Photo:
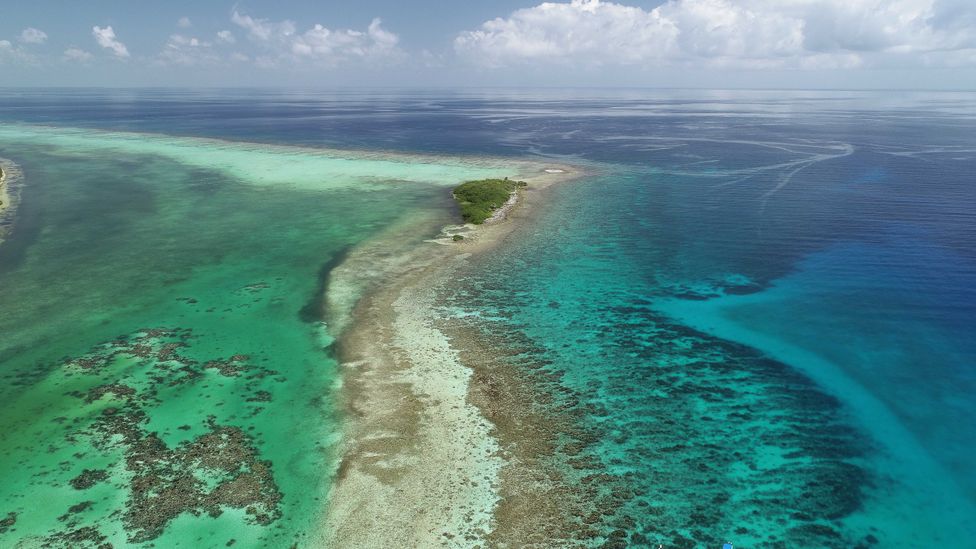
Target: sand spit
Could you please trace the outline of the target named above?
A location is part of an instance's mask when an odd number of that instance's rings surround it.
[[[519,178],[530,183],[505,210],[504,217],[482,226],[447,226],[438,238],[404,248],[402,227],[352,252],[330,281],[326,318],[343,319],[342,307],[350,303],[349,288],[358,285],[357,272],[374,282],[354,308],[337,346],[343,373],[343,398],[348,417],[341,462],[320,531],[314,536],[315,543],[330,547],[469,547],[485,543],[494,526],[500,474],[505,462],[493,434],[494,428],[469,397],[472,373],[437,323],[437,293],[473,255],[486,253],[510,236],[541,197],[541,191],[552,184],[581,176],[579,168],[528,163],[521,165]],[[430,220],[417,219],[417,230],[426,223],[428,232]],[[451,241],[454,234],[464,234],[463,242]]]

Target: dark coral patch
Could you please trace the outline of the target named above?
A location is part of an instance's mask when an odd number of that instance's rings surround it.
[[[52,547],[68,549],[85,548],[112,549],[112,545],[107,542],[107,537],[102,534],[96,527],[89,526],[57,533],[45,538],[42,547]]]
[[[6,533],[9,530],[16,524],[17,517],[17,513],[13,512],[9,512],[6,517],[0,520],[0,534]]]
[[[96,484],[104,481],[108,479],[108,474],[105,470],[91,469],[85,469],[77,476],[69,481],[70,485],[77,490],[82,490],[90,488]]]
[[[514,283],[498,283],[481,272],[448,290],[447,301],[463,311],[491,311],[491,323],[471,314],[446,323],[464,362],[473,369],[470,397],[494,425],[504,454],[517,456],[501,474],[502,499],[494,513],[498,525],[489,537],[493,544],[515,546],[553,540],[569,545],[697,547],[721,546],[723,532],[770,547],[853,547],[867,542],[866,534],[842,521],[860,509],[872,480],[861,464],[868,449],[861,434],[844,422],[839,402],[793,369],[746,346],[716,339],[657,314],[644,299],[623,298],[616,304],[572,318],[573,330],[551,331],[543,346],[528,336],[536,327],[517,324],[518,314],[552,315],[552,302],[533,300]],[[746,287],[727,287],[716,290],[742,294]]]
[[[76,515],[85,511],[91,508],[94,502],[86,500],[74,505],[70,506],[66,513],[58,517],[58,521],[64,522],[72,518],[72,515]]]
[[[261,460],[254,439],[240,427],[220,424],[212,417],[198,417],[195,421],[206,429],[204,433],[171,447],[147,426],[152,425],[151,411],[160,401],[161,388],[213,383],[208,369],[227,379],[242,402],[269,402],[272,393],[263,388],[265,378],[282,379],[278,372],[250,362],[250,356],[238,353],[226,358],[198,361],[185,355],[194,336],[186,329],[145,329],[98,346],[82,357],[64,359],[67,375],[110,377],[119,365],[127,375],[141,374],[68,394],[93,407],[91,414],[77,426],[73,421],[65,440],[76,445],[84,438],[104,456],[121,456],[121,462],[110,466],[118,475],[119,487],[130,492],[124,508],[113,511],[109,517],[119,517],[131,543],[154,541],[172,520],[184,513],[200,517],[218,517],[228,508],[242,509],[248,523],[266,526],[281,518],[281,494],[274,478],[271,461]],[[106,541],[95,527],[77,528],[80,514],[92,508],[92,501],[81,501],[59,517],[65,529],[45,539],[48,547],[101,547]],[[85,469],[68,483],[77,490],[85,490],[110,478],[108,469]],[[192,417],[186,418],[189,422],[176,427],[183,431],[191,430]],[[251,416],[261,412],[262,407],[252,407]]]
[[[126,455],[127,469],[134,474],[130,483],[131,498],[124,520],[132,542],[144,542],[158,537],[168,523],[182,513],[220,515],[223,507],[245,509],[252,522],[266,526],[281,516],[279,505],[282,496],[272,476],[270,461],[260,461],[249,437],[237,427],[222,427],[210,423],[210,431],[173,449],[169,448],[151,432],[133,441]]]

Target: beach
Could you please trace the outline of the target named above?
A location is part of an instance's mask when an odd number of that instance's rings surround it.
[[[349,327],[339,336],[338,351],[341,367],[343,400],[348,416],[340,464],[318,539],[326,546],[470,546],[484,541],[498,525],[499,492],[507,462],[496,437],[497,427],[487,419],[481,402],[473,396],[472,371],[462,357],[470,353],[440,320],[438,295],[472,257],[487,254],[517,233],[521,221],[540,205],[547,187],[581,176],[581,169],[567,166],[541,168],[529,163],[518,176],[529,184],[483,225],[446,227],[439,238],[429,240],[386,263],[390,269],[355,307]],[[347,264],[377,265],[367,257],[389,256],[403,238],[387,234],[380,238],[390,245],[372,243],[350,253]],[[356,271],[338,267],[330,288],[344,288],[343,277],[356,277]],[[336,290],[327,303],[342,302],[341,290]],[[465,236],[459,243],[450,238],[457,233]]]

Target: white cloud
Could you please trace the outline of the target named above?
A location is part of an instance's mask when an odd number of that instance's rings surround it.
[[[12,62],[18,64],[35,65],[39,61],[36,57],[22,47],[16,46],[8,40],[0,40],[0,63]]]
[[[170,35],[169,43],[186,47],[210,47],[211,43],[204,41],[202,41],[194,37],[189,37],[178,34]]]
[[[303,33],[298,32],[295,23],[287,20],[279,22],[253,18],[234,11],[231,18],[233,22],[248,32],[248,37],[265,51],[255,58],[259,65],[265,67],[277,66],[282,60],[294,63],[312,62],[322,65],[333,66],[353,61],[373,61],[394,59],[401,55],[398,45],[399,36],[383,28],[381,19],[373,19],[365,31],[349,29],[330,29],[318,23]]]
[[[211,43],[194,37],[189,37],[174,33],[169,39],[158,57],[158,61],[164,64],[190,66],[213,64],[220,61],[220,56],[213,51]]]
[[[325,59],[336,59],[346,57],[367,57],[389,53],[396,47],[398,40],[396,35],[383,29],[379,19],[374,19],[365,33],[353,30],[331,30],[318,24],[301,35],[296,36],[291,45],[292,52],[299,56],[314,57]]]
[[[166,66],[182,66],[186,67],[223,65],[232,62],[237,63],[249,60],[248,57],[237,52],[228,53],[226,49],[218,46],[231,44],[236,41],[230,31],[222,31],[217,33],[215,41],[209,41],[179,33],[170,35],[162,50],[153,60],[156,64]]]
[[[21,42],[32,44],[42,44],[47,40],[48,36],[45,32],[32,27],[28,27],[21,32],[20,39]]]
[[[122,58],[126,58],[130,57],[128,50],[124,43],[118,41],[111,25],[104,28],[94,26],[92,29],[92,34],[98,44],[102,47],[111,50],[116,57]]]
[[[73,46],[65,50],[63,56],[65,60],[79,62],[85,62],[91,60],[93,56],[91,53]]]
[[[188,17],[184,16],[177,21],[177,27],[185,29],[189,28],[193,25],[191,21]]]
[[[271,22],[266,19],[255,19],[247,15],[241,15],[235,10],[232,14],[231,21],[249,32],[249,36],[253,39],[264,42],[274,39],[286,38],[295,34],[295,24],[287,20],[277,23]]]
[[[969,0],[727,0],[671,0],[651,10],[600,0],[573,0],[569,3],[545,3],[485,22],[476,30],[461,32],[455,39],[455,51],[484,64],[497,66],[529,62],[566,64],[658,66],[663,65],[727,66],[757,68],[799,67],[804,68],[860,66],[869,63],[936,63],[945,53],[976,48],[976,5]]]

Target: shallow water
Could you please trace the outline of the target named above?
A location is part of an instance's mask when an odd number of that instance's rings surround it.
[[[974,536],[976,464],[971,454],[974,377],[973,319],[976,315],[976,240],[973,233],[976,196],[969,173],[975,162],[970,119],[952,120],[936,111],[908,114],[874,110],[839,113],[804,109],[767,119],[738,109],[748,96],[727,104],[731,114],[689,116],[664,104],[640,132],[635,121],[587,115],[560,124],[576,128],[572,140],[609,143],[601,152],[618,160],[604,177],[553,190],[550,207],[503,254],[480,263],[450,305],[467,315],[478,313],[485,333],[507,334],[494,344],[514,344],[528,374],[542,367],[559,378],[554,410],[575,409],[592,434],[584,452],[603,464],[588,471],[613,473],[619,497],[607,499],[616,512],[601,525],[608,539],[673,546],[713,546],[728,538],[746,546],[845,547],[891,543],[954,545]],[[565,467],[578,467],[575,450],[564,450]]]
[[[908,307],[891,294],[879,296],[877,285],[805,268],[765,290],[741,272],[659,283],[671,267],[670,260],[637,254],[642,243],[610,220],[629,189],[609,190],[610,182],[593,181],[553,192],[565,196],[539,220],[532,238],[512,245],[503,255],[477,265],[449,309],[477,315],[497,346],[514,345],[528,375],[540,367],[561,377],[551,392],[573,391],[552,404],[554,409],[576,408],[582,424],[594,431],[584,453],[602,462],[582,472],[589,475],[611,472],[623,496],[611,503],[620,508],[603,524],[605,536],[622,529],[631,543],[672,546],[715,545],[728,538],[748,546],[850,546],[908,540],[950,544],[971,535],[973,462],[966,456],[970,424],[956,420],[972,413],[966,360],[974,355],[964,333],[940,332],[921,320],[902,320],[866,311],[868,306]],[[846,265],[857,270],[876,259],[857,249]],[[850,294],[852,287],[869,293],[860,309]],[[564,467],[580,457],[567,449]],[[945,284],[948,293],[970,290]],[[598,194],[604,207],[585,200]],[[928,296],[914,294],[913,306]],[[832,310],[820,308],[836,299]],[[835,332],[843,322],[847,333]]]
[[[290,144],[453,154],[534,155],[586,163],[601,175],[548,191],[549,205],[501,250],[476,264],[445,305],[446,315],[462,312],[496,346],[512,347],[527,374],[547,372],[539,389],[555,394],[552,413],[569,411],[584,436],[566,439],[550,459],[580,481],[600,478],[603,515],[588,518],[602,540],[669,546],[712,546],[728,538],[741,546],[965,545],[974,535],[976,462],[970,453],[975,398],[973,320],[976,316],[976,188],[976,95],[961,93],[601,91],[449,92],[71,91],[0,93],[0,120]],[[300,314],[319,289],[319,273],[346,249],[411,211],[449,220],[444,194],[418,181],[455,177],[457,167],[335,166],[305,149],[230,147],[187,138],[133,139],[131,135],[2,125],[0,156],[18,161],[32,184],[24,188],[15,237],[0,246],[0,358],[10,407],[0,459],[27,473],[0,491],[1,513],[30,507],[15,496],[42,488],[57,512],[21,512],[10,536],[66,529],[58,517],[73,504],[92,499],[78,527],[110,514],[132,471],[80,492],[63,484],[85,469],[107,468],[121,456],[97,452],[75,459],[62,432],[86,429],[109,403],[108,396],[85,405],[88,388],[118,378],[140,391],[151,385],[168,388],[131,405],[151,416],[134,438],[158,431],[167,448],[214,430],[200,413],[215,413],[217,425],[241,426],[260,459],[271,459],[281,516],[265,529],[227,505],[219,519],[183,513],[157,539],[191,544],[210,530],[258,545],[299,537],[327,485],[328,443],[335,435],[328,395],[335,379],[326,334]],[[190,329],[141,341],[154,353],[174,337],[189,370],[158,371],[156,359],[136,367],[125,353],[96,377],[70,368],[120,335],[145,339],[144,328]],[[395,194],[357,193],[376,171],[400,181]],[[209,476],[238,474],[186,463],[185,453],[166,455],[178,468]],[[238,362],[279,375],[227,376]],[[309,173],[336,168],[339,184],[323,186]],[[250,415],[261,389],[272,395],[265,412]],[[120,516],[103,533],[124,540]],[[35,464],[25,459],[49,444],[55,449]],[[258,492],[258,512],[276,495],[271,489]],[[94,447],[105,427],[77,440]]]
[[[132,540],[191,547],[235,541],[237,546],[286,546],[301,538],[321,511],[335,459],[331,452],[340,425],[331,395],[337,380],[330,348],[333,335],[322,322],[322,284],[347,249],[408,216],[430,215],[429,231],[450,220],[445,184],[490,173],[488,168],[426,161],[335,159],[302,149],[259,147],[177,138],[5,125],[0,131],[0,155],[17,159],[25,174],[22,202],[10,237],[0,248],[0,359],[3,375],[0,457],[6,480],[0,491],[3,515],[16,520],[2,535],[8,540],[78,546],[103,539],[118,546]],[[282,166],[305,179],[280,174]]]

